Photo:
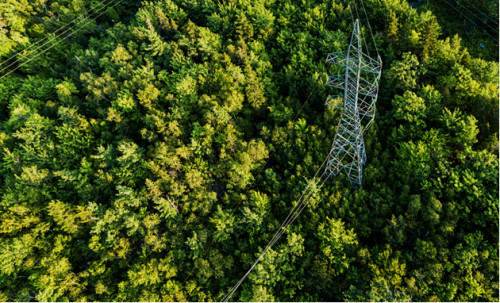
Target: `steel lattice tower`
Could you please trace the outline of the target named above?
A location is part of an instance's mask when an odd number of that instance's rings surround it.
[[[329,76],[326,85],[345,90],[343,95],[332,95],[327,98],[326,104],[343,110],[327,163],[326,172],[328,176],[335,176],[343,169],[347,175],[352,186],[362,186],[362,171],[367,159],[363,137],[363,132],[371,126],[375,115],[375,103],[377,99],[382,63],[379,55],[376,60],[364,54],[362,50],[359,20],[356,20],[348,49],[343,52],[329,53],[325,62],[343,66],[346,72],[337,76]]]

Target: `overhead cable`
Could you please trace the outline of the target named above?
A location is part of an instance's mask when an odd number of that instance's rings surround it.
[[[60,40],[55,43],[36,55],[32,57],[28,60],[20,64],[15,68],[11,70],[7,73],[1,76],[0,75],[0,80],[18,69],[24,65],[30,62],[46,52],[55,46],[59,44],[62,40]],[[116,6],[122,2],[124,0],[120,0],[114,4],[106,9],[106,10],[90,20],[81,26],[64,37],[64,39],[67,39],[90,23],[107,12],[107,10]],[[72,29],[71,28],[62,33],[57,36],[60,36]],[[2,71],[6,69],[6,68],[19,61],[20,60],[16,60],[16,61],[5,68]]]
[[[243,276],[223,298],[220,302],[227,302],[255,267],[272,247],[281,237],[285,233],[288,228],[297,218],[303,210],[309,203],[314,196],[320,189],[326,181],[328,179],[323,178],[324,172],[318,179],[317,177],[320,171],[322,170],[328,159],[327,156],[324,161],[315,174],[313,178],[309,181],[308,185],[304,190],[297,203],[292,209],[289,213],[287,217],[278,229],[273,237],[266,246],[262,252],[250,268]],[[322,178],[324,181],[320,182]]]

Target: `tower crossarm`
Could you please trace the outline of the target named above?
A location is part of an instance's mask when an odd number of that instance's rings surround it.
[[[365,55],[361,58],[350,57],[346,51],[337,52],[328,54],[327,58],[325,62],[328,63],[344,67],[346,68],[349,67],[352,69],[358,69],[362,71],[375,74],[379,74],[381,69],[381,65],[373,59]],[[349,60],[346,59],[349,57]]]

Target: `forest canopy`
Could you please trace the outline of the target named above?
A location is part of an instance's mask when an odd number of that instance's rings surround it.
[[[325,63],[326,54],[347,49],[355,15],[360,17],[365,38],[365,52],[380,51],[383,67],[374,125],[364,134],[368,159],[361,188],[352,188],[344,174],[329,179],[291,227],[259,263],[231,299],[237,301],[499,301],[499,112],[498,1],[482,0],[407,1],[403,0],[188,0],[3,0],[0,4],[0,236],[0,301],[219,301],[245,273],[275,233],[330,150],[342,111],[325,105],[326,96],[339,92],[324,85],[328,76],[339,71]]]

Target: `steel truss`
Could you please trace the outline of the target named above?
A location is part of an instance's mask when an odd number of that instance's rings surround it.
[[[342,169],[346,173],[350,182],[353,187],[362,185],[362,170],[367,160],[363,136],[363,132],[372,125],[375,115],[375,104],[377,99],[382,65],[380,55],[376,60],[362,53],[361,38],[359,20],[356,20],[349,45],[347,51],[331,53],[327,56],[326,62],[344,67],[344,74],[336,76],[329,76],[325,85],[344,90],[344,94],[327,96],[326,104],[343,110],[330,153],[325,172],[328,176],[336,176]]]

